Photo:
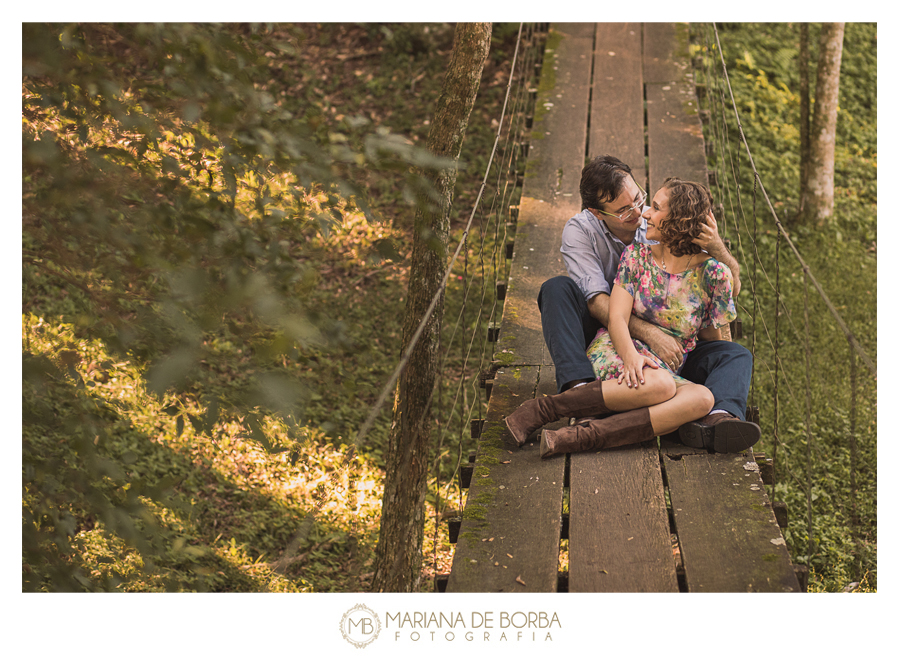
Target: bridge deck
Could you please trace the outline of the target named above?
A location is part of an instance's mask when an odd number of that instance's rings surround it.
[[[566,272],[559,251],[562,225],[581,209],[578,188],[585,158],[607,152],[631,164],[637,180],[651,193],[670,175],[707,182],[704,143],[688,56],[688,27],[680,24],[552,24],[547,40],[498,346],[513,363],[500,369],[491,383],[488,413],[481,435],[446,591],[475,592],[800,591],[796,576],[752,452],[718,456],[661,440],[616,450],[576,454],[563,459],[540,460],[537,434],[520,450],[509,436],[502,419],[528,397],[555,392],[554,368],[542,337],[536,298],[543,280]],[[567,548],[568,570],[560,568],[561,544]]]

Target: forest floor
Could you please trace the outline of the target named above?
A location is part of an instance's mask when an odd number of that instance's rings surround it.
[[[41,456],[38,468],[72,467],[73,482],[83,451],[62,428],[37,421],[48,404],[73,422],[98,405],[105,410],[93,456],[126,464],[126,477],[175,482],[168,498],[141,497],[149,512],[122,527],[93,508],[80,490],[67,492],[62,517],[74,551],[62,560],[74,577],[66,587],[103,591],[365,591],[369,586],[380,512],[382,471],[390,416],[390,399],[347,468],[338,469],[397,362],[408,271],[409,235],[414,209],[403,196],[398,174],[365,180],[377,222],[368,222],[360,212],[346,211],[341,222],[321,231],[297,231],[301,257],[315,272],[315,286],[307,286],[305,304],[340,330],[339,340],[303,352],[295,362],[283,362],[284,371],[310,391],[299,433],[274,416],[262,419],[263,445],[224,413],[206,431],[198,419],[211,418],[210,399],[223,399],[252,382],[256,354],[226,329],[206,342],[218,360],[200,363],[205,369],[193,395],[149,396],[143,381],[144,362],[116,357],[101,341],[87,339],[77,326],[82,295],[40,262],[26,262],[23,271],[23,344],[33,357],[46,357],[86,384],[77,391],[64,384],[25,386],[26,446]],[[312,113],[321,130],[340,125],[346,117],[365,117],[370,131],[383,126],[417,144],[424,144],[452,45],[453,25],[275,24],[268,33],[270,77],[260,84],[291,112]],[[471,208],[496,131],[518,25],[498,26],[466,140],[453,214],[454,227]],[[448,571],[451,552],[445,523],[436,525],[429,512],[423,589],[433,589],[433,574]],[[22,577],[38,588],[52,586],[52,567],[26,558]],[[51,502],[35,489],[25,488],[24,507],[38,516]],[[389,239],[397,253],[392,261],[379,255],[376,245]],[[128,489],[111,482],[101,485],[113,501]],[[139,550],[133,546],[149,527],[156,542]],[[302,524],[318,501],[316,522],[311,530]],[[40,209],[29,206],[27,185],[25,215],[39,216]],[[313,208],[318,200],[312,194],[306,200]]]

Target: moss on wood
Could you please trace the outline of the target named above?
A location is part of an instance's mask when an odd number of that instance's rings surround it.
[[[545,47],[544,63],[541,69],[541,75],[535,105],[533,123],[533,129],[531,133],[531,140],[544,139],[544,132],[539,128],[548,110],[544,105],[543,101],[550,98],[552,92],[555,88],[557,80],[553,62],[563,37],[561,33],[551,29],[548,35]]]

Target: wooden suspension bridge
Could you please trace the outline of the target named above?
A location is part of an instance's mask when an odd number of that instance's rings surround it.
[[[518,449],[502,421],[527,398],[556,392],[554,368],[543,339],[536,297],[544,280],[566,273],[559,250],[563,224],[581,209],[578,189],[582,167],[590,157],[608,152],[631,165],[636,180],[652,194],[669,175],[708,183],[703,135],[688,52],[689,40],[687,25],[658,23],[578,24],[551,24],[542,65],[502,319],[496,338],[495,359],[504,364],[485,385],[489,393],[487,417],[472,424],[479,444],[464,479],[469,491],[462,517],[451,523],[451,541],[457,542],[450,576],[439,580],[439,589],[454,592],[793,592],[805,590],[805,568],[793,566],[780,529],[786,525],[786,509],[769,501],[764,486],[772,463],[751,451],[739,454],[712,454],[663,439],[625,448],[541,461],[537,436]],[[565,547],[567,569],[561,567],[561,546]]]

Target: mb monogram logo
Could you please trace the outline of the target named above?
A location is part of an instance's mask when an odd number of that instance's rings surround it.
[[[381,630],[381,623],[377,614],[366,606],[362,604],[357,604],[343,615],[340,625],[343,638],[358,648],[363,648],[375,640]]]

